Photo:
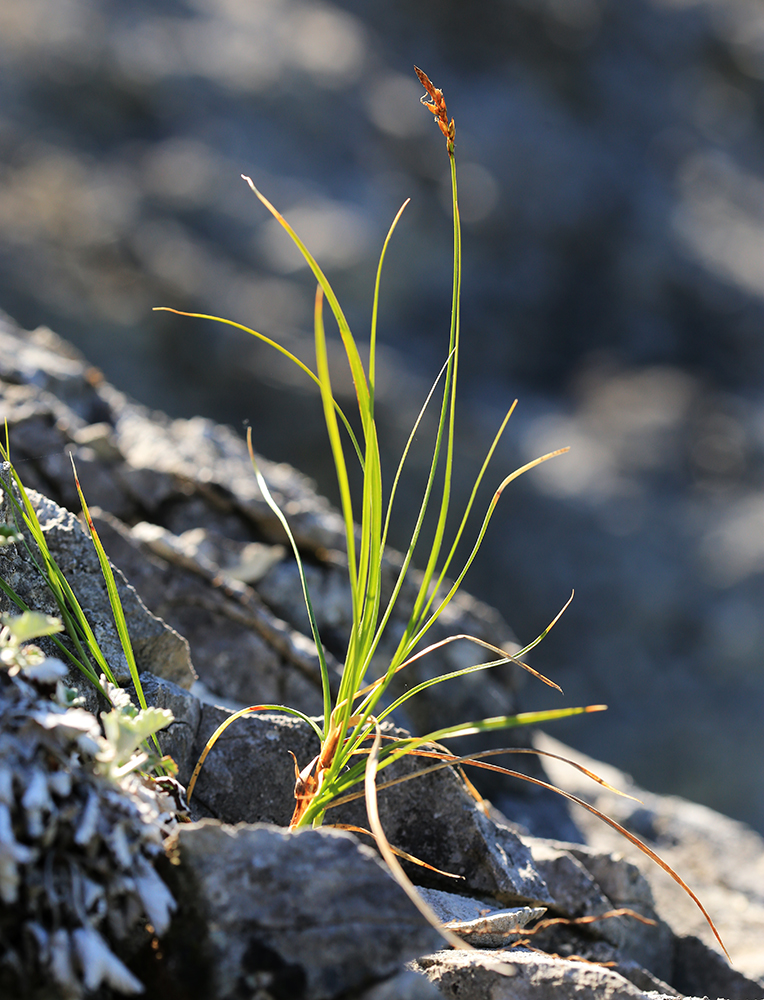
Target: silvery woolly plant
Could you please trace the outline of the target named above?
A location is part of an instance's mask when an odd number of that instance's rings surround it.
[[[432,917],[408,882],[380,825],[377,807],[377,776],[401,757],[415,755],[428,759],[426,770],[464,762],[521,777],[517,772],[477,759],[490,754],[459,757],[443,749],[442,740],[602,710],[601,704],[484,719],[447,727],[418,736],[383,738],[380,725],[408,700],[432,685],[512,661],[552,687],[559,687],[524,663],[522,658],[541,641],[560,616],[538,637],[514,655],[473,637],[458,635],[426,646],[427,634],[456,594],[480,548],[502,491],[517,477],[568,450],[564,448],[542,456],[507,475],[495,490],[466,561],[453,572],[457,548],[464,537],[479,487],[517,401],[512,404],[491,443],[453,537],[447,542],[446,527],[451,511],[457,381],[460,353],[461,235],[458,200],[454,119],[449,117],[443,94],[420,69],[414,68],[426,92],[422,99],[443,135],[450,167],[453,222],[453,275],[450,329],[445,363],[416,420],[389,488],[384,490],[375,407],[377,321],[382,268],[389,243],[407,203],[397,213],[382,246],[373,293],[371,325],[366,366],[332,286],[303,241],[249,177],[242,178],[295,244],[317,281],[314,312],[315,370],[268,336],[230,320],[196,313],[180,314],[221,322],[251,334],[292,360],[318,386],[337,480],[344,524],[352,619],[338,693],[333,700],[319,629],[311,603],[300,554],[286,518],[276,504],[257,465],[250,438],[250,454],[262,495],[280,522],[294,552],[313,637],[320,661],[323,690],[323,717],[317,721],[286,705],[253,705],[231,715],[209,739],[189,783],[189,798],[204,760],[226,727],[248,713],[277,710],[300,718],[313,729],[320,742],[320,752],[309,762],[295,762],[295,803],[291,828],[322,825],[328,810],[339,801],[365,794],[369,823],[383,857],[420,908]],[[439,413],[427,481],[414,528],[390,598],[383,602],[382,566],[395,499],[410,447],[427,407],[439,393]],[[394,677],[417,659],[450,642],[468,639],[490,654],[492,659],[418,683],[393,700],[385,698]],[[333,393],[324,323],[325,302],[335,319],[354,383],[360,432],[357,437]],[[372,660],[414,563],[415,557],[422,569],[405,631],[381,675],[370,677]],[[673,875],[709,917],[693,893],[649,848],[608,818],[597,813]],[[359,495],[353,495],[347,468],[356,461],[363,472]],[[432,509],[436,525],[428,547],[421,534],[425,515]]]
[[[68,668],[60,659],[48,656],[32,641],[62,631],[59,619],[27,610],[19,615],[3,615],[0,631],[0,941],[0,993],[4,996],[32,995],[37,988],[55,989],[62,1000],[79,1000],[104,985],[123,995],[143,992],[143,986],[116,953],[135,944],[151,925],[156,935],[165,933],[176,901],[154,869],[154,860],[163,853],[162,841],[176,823],[175,804],[162,785],[139,773],[152,763],[145,740],[172,721],[172,713],[159,708],[137,709],[123,690],[100,678],[111,708],[102,714],[103,731],[94,715],[84,709],[76,691],[63,685]]]

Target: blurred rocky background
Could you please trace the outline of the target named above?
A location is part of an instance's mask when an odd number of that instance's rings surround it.
[[[459,486],[466,496],[491,436],[514,396],[521,398],[486,486],[542,451],[571,444],[572,453],[533,472],[507,492],[467,587],[502,612],[524,642],[538,634],[576,588],[575,602],[532,660],[566,689],[566,703],[608,702],[610,712],[554,729],[568,743],[631,772],[642,786],[698,800],[764,830],[764,201],[764,17],[758,0],[380,0],[376,4],[282,0],[4,0],[0,6],[0,307],[29,329],[46,324],[73,342],[122,390],[177,417],[203,414],[242,430],[250,421],[259,452],[304,470],[334,496],[315,393],[300,372],[244,332],[151,311],[154,305],[217,313],[276,337],[309,362],[312,284],[286,238],[238,177],[246,172],[292,222],[327,270],[357,334],[367,327],[376,257],[390,220],[405,197],[413,198],[391,246],[383,282],[379,395],[391,468],[447,348],[451,261],[447,159],[411,68],[416,61],[444,91],[457,127],[465,252]],[[427,457],[424,446],[414,457],[393,540],[404,547]],[[527,709],[553,704],[536,684],[523,692]],[[338,383],[353,391],[338,356]]]

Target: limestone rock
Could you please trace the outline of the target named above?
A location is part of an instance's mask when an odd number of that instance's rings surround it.
[[[565,845],[526,838],[537,866],[550,889],[558,912],[570,918],[592,917],[599,918],[589,926],[589,932],[611,943],[623,960],[630,960],[664,980],[670,979],[672,960],[672,940],[668,926],[658,917],[648,881],[637,866],[626,861],[619,855],[601,853],[576,845]],[[629,915],[611,917],[606,915],[623,907],[652,922],[648,925]],[[546,950],[555,951],[554,934],[543,936],[538,944]]]
[[[327,829],[292,832],[262,824],[230,826],[207,820],[179,829],[171,847],[173,860],[171,883],[182,908],[166,945],[173,952],[173,972],[191,1000],[231,1000],[246,995],[280,996],[303,1000],[331,1000],[388,977],[439,939],[371,851],[348,834]]]
[[[402,783],[379,793],[379,814],[390,843],[427,863],[461,878],[458,882],[413,865],[409,873],[417,882],[447,890],[457,886],[494,897],[505,903],[552,903],[546,886],[534,866],[530,852],[514,832],[488,818],[454,772],[443,770]],[[287,824],[294,808],[294,766],[288,751],[294,752],[301,768],[318,752],[317,739],[306,724],[287,716],[256,713],[238,720],[223,733],[202,768],[194,796],[196,807],[226,822],[271,822]],[[327,823],[343,823],[369,828],[363,798],[327,812]],[[200,755],[208,738],[230,713],[212,706],[203,706],[195,752]],[[419,759],[404,759],[382,773],[387,779],[421,769]]]
[[[488,996],[493,1000],[654,1000],[620,975],[608,969],[586,963],[561,960],[545,955],[520,949],[489,952],[443,951],[420,958],[411,965],[437,985],[442,996],[462,1000],[482,1000]]]
[[[253,588],[226,576],[221,566],[210,558],[201,560],[193,556],[177,557],[167,545],[161,552],[132,528],[106,512],[98,511],[92,515],[109,556],[120,566],[151,609],[181,632],[188,642],[196,672],[212,694],[241,704],[264,703],[286,704],[310,715],[319,713],[322,707],[319,663],[315,648],[304,635],[275,615]],[[331,654],[326,654],[336,687],[339,669]],[[215,533],[215,541],[226,542],[225,536]]]
[[[467,943],[478,948],[508,948],[518,941],[524,927],[531,922],[539,919],[547,912],[545,907],[526,907],[502,908],[487,901],[432,889],[420,888],[419,892],[444,924]]]
[[[318,753],[318,742],[312,730],[298,719],[282,714],[255,713],[238,720],[224,732],[208,756],[200,772],[191,806],[202,815],[213,816],[229,824],[241,822],[254,823],[266,822],[287,826],[294,809],[294,765],[289,751],[294,753],[303,766]],[[209,738],[232,712],[210,705],[203,705],[193,752],[194,763],[201,754]]]
[[[551,759],[547,766],[553,781],[607,813],[644,841],[683,876],[709,908],[736,967],[760,985],[756,987],[764,997],[764,839],[750,828],[703,806],[672,796],[660,796],[638,787],[629,776],[611,766],[593,760],[546,735],[538,734],[535,741],[539,747],[568,757],[591,769],[617,788],[637,798],[638,802],[616,795],[587,780],[576,771]],[[657,912],[679,937],[698,937],[719,955],[719,947],[697,907],[674,881],[621,836],[579,806],[572,809],[577,824],[585,833],[590,850],[607,854],[614,851],[638,867],[651,886]],[[703,992],[697,985],[688,990]],[[574,853],[579,848],[568,845]]]
[[[437,987],[423,976],[410,970],[406,970],[385,981],[375,985],[357,995],[353,1000],[438,1000],[441,994]]]
[[[725,959],[692,934],[676,938],[674,945],[674,957],[671,981],[681,992],[723,996],[727,1000],[760,1000],[764,995],[764,982],[753,980],[739,971],[730,967]]]

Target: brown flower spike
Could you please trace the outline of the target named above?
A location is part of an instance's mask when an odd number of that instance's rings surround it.
[[[455,124],[453,117],[449,122],[446,105],[442,91],[434,86],[426,74],[419,67],[414,66],[415,71],[427,94],[421,98],[421,103],[432,112],[441,131],[445,138],[449,155],[453,155],[454,149]]]

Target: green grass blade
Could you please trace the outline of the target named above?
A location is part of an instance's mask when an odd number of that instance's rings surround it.
[[[256,187],[250,177],[241,175],[260,201],[285,230],[298,248],[322,289],[336,320],[349,362],[358,400],[359,408],[362,415],[369,412],[369,390],[362,362],[343,311],[328,280],[308,249],[284,217]]]
[[[449,148],[452,188],[453,235],[454,243],[451,321],[449,336],[449,358],[438,426],[427,483],[414,530],[410,547],[412,551],[416,546],[432,494],[444,438],[446,442],[445,468],[443,475],[443,487],[437,524],[427,563],[407,627],[391,662],[388,672],[389,676],[417,643],[411,641],[420,621],[442,545],[449,506],[453,461],[456,388],[459,354],[461,263],[461,237],[456,170],[452,144]]]
[[[425,615],[430,603],[434,598],[442,584],[464,531],[478,491],[496,449],[511,416],[517,405],[517,400],[515,399],[504,418],[495,436],[483,462],[470,494],[466,507],[448,555],[442,566],[438,579],[433,589],[430,600],[423,610]]]
[[[430,678],[407,690],[392,704],[376,715],[380,722],[408,700],[421,691],[438,684],[457,677],[511,662],[519,666],[547,685],[562,693],[560,686],[519,659],[541,641],[561,615],[561,611],[551,625],[531,643],[514,654],[509,654],[504,650],[486,641],[467,634],[452,635],[421,650],[405,661],[397,668],[396,673],[425,656],[453,642],[460,641],[468,641],[497,654],[498,659],[474,665]],[[364,694],[376,685],[371,685],[366,690],[359,692],[359,696]],[[359,714],[364,711],[365,705],[363,704],[356,710]]]
[[[87,525],[97,556],[105,584],[117,631],[141,708],[145,710],[148,707],[142,687],[122,605],[112,567],[104,549],[94,524],[79,481],[73,456],[70,454],[75,484]]]
[[[208,740],[197,762],[187,788],[187,800],[190,802],[197,779],[203,765],[208,755],[221,735],[232,723],[249,714],[261,711],[278,711],[301,719],[311,727],[320,741],[323,739],[321,730],[309,716],[287,706],[272,704],[264,704],[244,708],[232,714],[219,726]]]
[[[304,600],[314,642],[319,660],[322,688],[324,716],[324,733],[329,731],[332,712],[329,673],[317,623],[311,600],[302,562],[298,547],[285,516],[273,498],[256,462],[251,437],[251,428],[248,428],[247,441],[250,457],[260,490],[266,502],[279,521],[286,534],[294,555],[299,573]],[[321,739],[321,733],[317,730]]]
[[[404,557],[384,613],[377,626],[377,630],[368,648],[361,672],[361,677],[365,676],[373,656],[391,616],[399,596],[414,554],[426,508],[425,504],[420,509],[416,526]],[[388,501],[387,509],[380,546],[380,554],[385,551],[393,505],[404,466],[414,439],[425,413],[439,382],[447,368],[449,359],[447,359],[440,371],[425,400],[409,435],[396,471]]]
[[[115,625],[140,706],[145,711],[148,707],[138,670],[123,608],[112,567],[93,522],[79,481],[73,456],[70,454],[76,488],[105,583]],[[151,739],[160,757],[162,753],[156,733],[152,733]]]
[[[24,486],[13,464],[9,462],[11,475],[21,498],[21,505],[10,489],[8,494],[16,515],[20,516],[33,538],[43,561],[42,566],[25,538],[24,545],[33,563],[49,587],[55,599],[69,636],[75,645],[82,662],[70,657],[80,666],[89,661],[83,645],[83,641],[101,671],[113,685],[118,683],[101,651],[96,638],[73,590],[51,554],[35,510]],[[0,446],[0,454],[8,462],[8,451]],[[100,682],[96,681],[97,688],[103,693]],[[92,680],[87,670],[85,675]]]
[[[590,705],[521,713],[511,716],[500,716],[447,727],[431,732],[425,736],[416,738],[416,745],[448,739],[485,732],[508,729],[528,725],[538,725],[548,721],[606,710],[606,705]]]
[[[368,379],[370,394],[370,409],[373,414],[374,407],[374,399],[376,379],[376,343],[379,297],[382,270],[388,246],[394,231],[404,211],[410,202],[410,198],[406,198],[393,220],[383,244],[379,259],[376,275],[373,297],[370,339],[370,350],[368,372]]]
[[[356,559],[355,526],[351,493],[345,460],[334,409],[334,398],[332,392],[325,332],[322,313],[323,299],[323,291],[320,285],[315,296],[314,322],[317,368],[325,421],[336,472],[346,536],[348,567],[353,603],[353,623],[359,620],[361,604],[361,597]],[[364,482],[367,481],[369,471],[365,467]]]
[[[187,312],[168,307],[154,307],[152,311],[164,311],[185,317],[209,320],[230,326],[248,333],[275,349],[295,364],[313,380],[320,387],[320,382],[316,374],[295,355],[278,343],[265,335],[246,326],[221,317],[205,314]],[[335,401],[335,408],[350,438],[360,463],[363,471],[363,455],[359,444],[351,426],[343,410]]]
[[[449,352],[454,354],[447,378],[447,392],[443,402],[448,404],[448,426],[442,494],[439,515],[431,550],[411,619],[414,624],[419,620],[442,547],[450,503],[455,433],[455,415],[460,337],[460,308],[461,286],[461,233],[456,164],[453,148],[449,145],[449,158],[451,173],[453,233],[453,269],[451,323],[449,339]]]
[[[412,650],[427,632],[456,594],[480,549],[488,527],[504,489],[513,481],[526,472],[542,463],[567,452],[569,448],[565,447],[540,457],[516,470],[504,479],[495,492],[490,503],[474,546],[464,566],[456,580],[424,625],[419,628],[410,639],[406,651],[406,656]],[[438,592],[434,589],[425,607],[429,607]]]

